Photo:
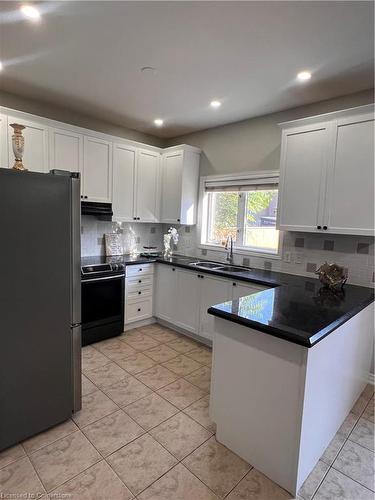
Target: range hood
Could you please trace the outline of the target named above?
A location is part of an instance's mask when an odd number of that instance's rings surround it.
[[[82,201],[81,204],[81,215],[89,215],[94,216],[101,220],[108,221],[112,221],[113,212],[111,203],[102,203]]]

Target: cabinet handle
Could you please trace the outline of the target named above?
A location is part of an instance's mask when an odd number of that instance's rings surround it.
[[[175,271],[175,268],[172,268],[172,271]]]
[[[143,269],[141,268],[139,268],[139,272],[142,272]]]
[[[81,199],[83,199],[83,195],[81,195]]]
[[[142,280],[138,280],[138,283],[142,283]]]
[[[180,219],[177,219],[177,222],[180,222]]]
[[[141,291],[138,291],[138,295],[141,295]]]
[[[137,220],[140,220],[140,217],[137,217]]]
[[[141,308],[138,308],[138,312],[142,311],[141,310]]]
[[[235,283],[233,283],[234,288],[237,284]]]
[[[136,217],[133,217],[133,220],[137,220]]]
[[[87,197],[89,196],[84,196],[85,199],[89,198]]]
[[[327,230],[328,229],[327,226],[323,226],[323,230]]]
[[[317,227],[317,229],[321,230],[319,229],[323,228],[319,225]]]

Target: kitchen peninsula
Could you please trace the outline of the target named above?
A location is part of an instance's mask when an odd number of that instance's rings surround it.
[[[217,426],[217,439],[285,489],[295,495],[344,420],[366,384],[370,365],[373,342],[374,293],[372,289],[348,285],[336,293],[323,289],[318,281],[295,276],[292,282],[211,307],[208,312],[215,316],[213,347],[214,352],[212,372],[211,415]]]

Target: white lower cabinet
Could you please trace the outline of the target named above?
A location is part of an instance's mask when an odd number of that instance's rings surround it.
[[[208,314],[207,311],[209,307],[232,299],[232,283],[230,280],[206,275],[201,275],[204,277],[198,281],[200,281],[200,324],[199,335],[203,337],[211,340],[214,332],[214,316]]]
[[[176,311],[176,317],[175,321],[176,325],[184,329],[193,333],[198,333],[199,327],[200,288],[201,283],[197,274],[193,272],[179,268],[176,273],[176,290],[177,304],[175,309]]]
[[[126,266],[125,291],[125,325],[130,323],[144,320],[152,317],[153,313],[153,282],[154,264],[136,264]]]
[[[232,300],[234,300],[266,289],[267,287],[255,284],[249,284],[242,282],[232,282]]]
[[[155,303],[155,310],[154,315],[159,318],[172,323],[175,323],[177,317],[176,308],[176,293],[177,287],[176,268],[168,265],[156,265]]]
[[[178,268],[163,264],[156,264],[155,304],[154,315],[187,331],[211,340],[214,332],[214,317],[207,313],[208,307],[266,289],[267,287],[239,282],[235,282],[230,279],[204,274],[196,271]]]

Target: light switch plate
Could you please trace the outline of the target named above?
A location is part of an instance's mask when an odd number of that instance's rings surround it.
[[[295,254],[295,258],[294,260],[296,264],[301,264],[303,259],[303,255],[301,253],[297,253]]]
[[[289,263],[291,262],[291,252],[284,252],[284,259],[283,257],[284,262]]]

